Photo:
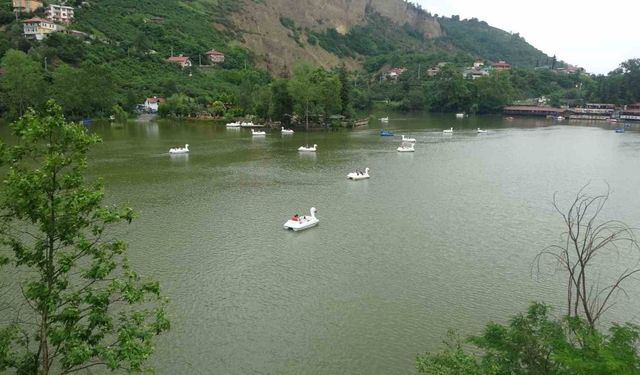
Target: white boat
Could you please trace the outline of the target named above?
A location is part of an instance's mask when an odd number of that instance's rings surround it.
[[[170,148],[169,153],[172,154],[182,154],[189,153],[189,145],[187,144],[186,143],[184,148],[180,147]]]
[[[477,128],[477,133],[480,134],[486,134],[487,132],[487,130],[482,130],[484,129]]]
[[[565,117],[562,116],[558,116],[553,118],[558,121],[562,121],[565,120]]]
[[[414,147],[414,143],[402,143],[397,149],[398,152],[413,152],[415,151]]]
[[[290,219],[284,224],[284,228],[295,231],[299,231],[310,228],[317,225],[319,223],[319,219],[314,215],[317,211],[315,207],[311,207],[310,212],[310,216],[300,216],[296,215]]]
[[[232,128],[236,128],[241,127],[241,123],[237,122],[230,122],[232,123],[228,123],[227,122],[226,127]]]
[[[456,118],[461,119],[467,116],[466,115],[465,113],[464,113],[456,113]]]
[[[294,131],[290,129],[286,129],[283,127],[281,127],[281,133],[284,134],[294,134]]]
[[[369,173],[370,168],[365,168],[365,169],[364,173],[358,171],[349,173],[347,176],[348,179],[355,180],[359,180],[366,179],[370,178]]]
[[[302,146],[298,148],[298,151],[303,152],[316,152],[317,150],[317,144],[314,144],[313,147],[306,146]]]
[[[387,122],[389,121],[389,117],[383,117],[379,119],[381,122]]]
[[[449,129],[442,130],[444,131],[441,133],[446,134],[453,134],[453,127],[452,127]]]
[[[253,136],[266,136],[266,132],[264,131],[257,131],[253,129],[251,129],[251,132]]]
[[[406,135],[401,135],[402,139],[402,142],[406,142],[415,143],[416,141],[416,139],[414,138],[409,138],[404,136]]]

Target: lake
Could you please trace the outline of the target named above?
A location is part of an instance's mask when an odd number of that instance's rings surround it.
[[[613,192],[602,218],[616,218],[640,226],[640,132],[615,133],[607,123],[566,122],[562,125],[546,119],[516,119],[508,122],[500,117],[472,117],[457,121],[453,115],[392,115],[386,125],[397,137],[379,137],[380,122],[358,130],[299,132],[287,137],[274,130],[261,139],[252,138],[250,131],[203,123],[130,123],[123,127],[96,124],[91,127],[105,142],[93,149],[90,160],[91,176],[104,176],[109,202],[128,202],[139,214],[132,225],[120,228],[118,233],[130,243],[130,260],[140,272],[158,279],[170,300],[171,331],[157,340],[157,351],[151,362],[159,374],[383,374],[414,373],[416,353],[438,349],[449,327],[466,334],[478,334],[488,320],[503,322],[511,315],[525,310],[531,301],[546,301],[562,309],[564,287],[561,274],[531,272],[535,254],[560,238],[562,223],[551,203],[555,191],[565,207],[583,185],[591,182],[592,191],[602,192],[608,182]],[[622,297],[608,320],[634,321],[640,304],[640,286],[629,288],[630,300]],[[321,222],[316,228],[294,234],[281,227],[293,213],[306,214],[313,205]],[[417,139],[416,153],[397,153],[400,133]],[[369,167],[371,180],[347,181],[346,173]],[[169,147],[190,145],[191,154],[169,156]],[[317,154],[299,154],[298,146],[318,144]],[[440,130],[454,126],[454,134],[445,136]],[[487,134],[475,134],[476,127],[490,130]]]

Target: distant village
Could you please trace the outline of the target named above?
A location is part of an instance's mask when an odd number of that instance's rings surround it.
[[[640,103],[619,106],[603,103],[588,103],[583,106],[575,107],[563,106],[557,107],[549,106],[547,98],[543,97],[520,101],[504,108],[504,114],[510,116],[539,116],[560,119],[566,119],[615,122],[620,121],[640,121]],[[472,66],[461,69],[461,73],[464,78],[473,80],[490,75],[492,71],[502,71],[511,69],[511,65],[505,61],[499,61],[492,64],[485,64],[484,60],[477,59]],[[403,67],[394,67],[389,69],[381,76],[382,80],[397,81],[401,75],[408,70]],[[559,74],[580,74],[585,73],[584,69],[573,65],[566,65],[552,70]],[[441,62],[425,70],[428,76],[435,77],[448,62]],[[552,69],[546,66],[538,69]]]
[[[45,39],[49,35],[53,33],[62,32],[73,35],[91,37],[80,31],[68,28],[74,18],[75,8],[64,4],[50,4],[46,6],[41,1],[31,0],[12,0],[13,9],[16,14],[32,14],[44,8],[44,18],[34,17],[23,21],[23,33],[26,38],[40,41]],[[193,66],[190,58],[181,54],[174,56],[173,54],[165,60],[181,65],[179,66],[184,68]],[[225,60],[225,55],[221,52],[211,49],[204,54],[210,62],[214,64],[222,64]],[[150,22],[162,22],[161,17],[151,17]],[[80,6],[90,5],[85,0]],[[152,55],[156,51],[149,51]]]

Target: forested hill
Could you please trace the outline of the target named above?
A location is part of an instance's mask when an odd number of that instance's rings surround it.
[[[456,15],[451,18],[438,17],[404,0],[213,0],[95,0],[87,3],[77,14],[75,28],[112,42],[142,51],[152,50],[165,57],[172,52],[185,54],[198,61],[199,55],[211,48],[219,49],[233,59],[242,59],[241,47],[251,52],[252,63],[276,73],[290,70],[296,62],[307,61],[327,68],[344,64],[355,69],[371,58],[392,60],[401,53],[458,53],[492,61],[505,60],[515,66],[532,67],[547,61],[549,57],[529,44],[517,34],[511,34],[476,20],[460,20]]]

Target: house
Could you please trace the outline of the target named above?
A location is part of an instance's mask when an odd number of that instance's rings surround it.
[[[48,20],[36,17],[23,21],[23,31],[25,38],[30,39],[43,40],[48,34],[63,30],[63,28]]]
[[[73,20],[74,16],[74,8],[69,6],[52,4],[45,8],[45,18],[53,22],[56,22],[68,24]]]
[[[160,104],[166,101],[165,100],[165,99],[161,97],[154,96],[146,99],[143,106],[145,111],[151,113],[156,113],[158,110]]]
[[[484,61],[480,59],[476,59],[473,65],[473,69],[477,70],[481,70],[484,66]]]
[[[407,68],[392,68],[387,72],[386,76],[388,79],[397,80],[400,75],[407,71]]]
[[[190,67],[192,66],[191,60],[188,56],[184,56],[181,54],[177,56],[170,56],[167,60],[167,61],[176,63],[180,64],[181,68]]]
[[[225,59],[225,55],[222,53],[213,49],[209,50],[206,54],[211,62],[217,64],[224,63]]]
[[[557,68],[556,70],[558,73],[569,74],[573,74],[578,73],[583,71],[583,69],[577,66],[576,66],[569,64],[565,67],[561,68]]]
[[[440,62],[435,66],[427,70],[427,73],[429,77],[432,77],[438,74],[443,67],[447,65],[447,62]]]
[[[488,70],[482,69],[472,68],[468,68],[464,70],[462,74],[463,74],[464,78],[469,79],[475,80],[482,77],[487,76],[490,74]]]
[[[496,63],[493,64],[493,68],[496,70],[500,71],[505,70],[509,70],[511,67],[511,65],[506,62],[501,60]]]
[[[640,121],[640,103],[636,103],[634,104],[630,104],[624,107],[625,108],[621,111],[620,118],[622,120]]]
[[[12,3],[14,12],[19,13],[32,13],[38,9],[43,7],[43,3],[41,1],[27,0],[13,0]]]

